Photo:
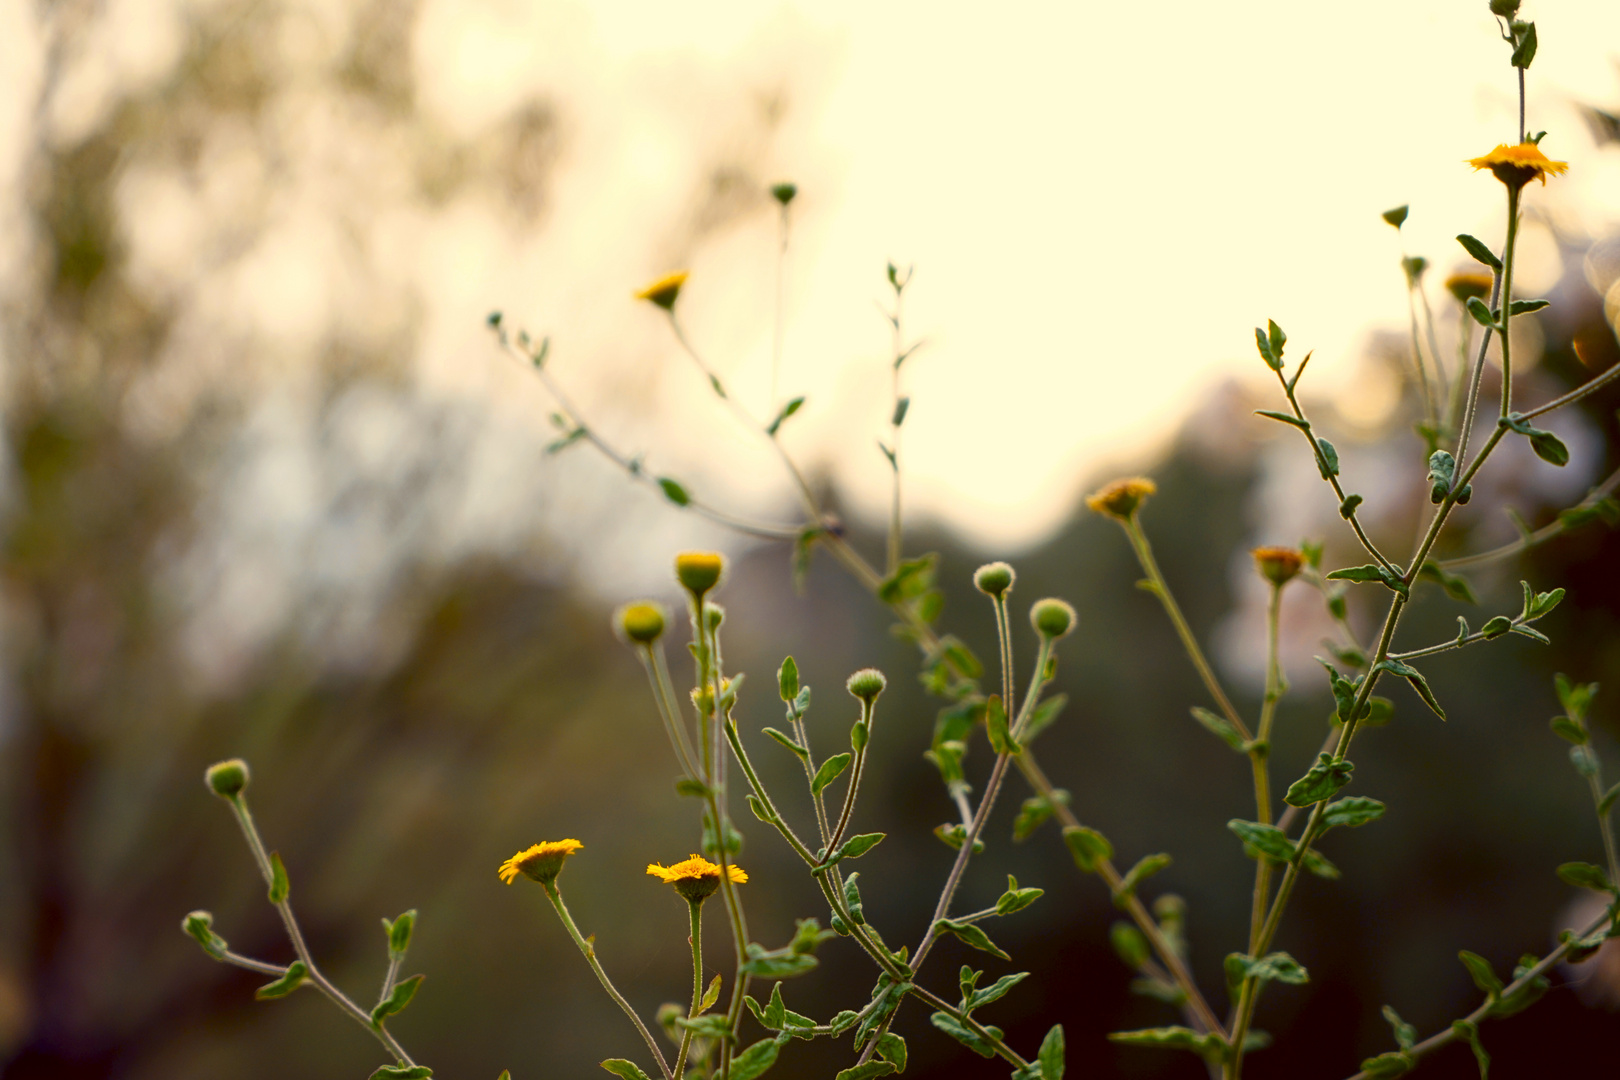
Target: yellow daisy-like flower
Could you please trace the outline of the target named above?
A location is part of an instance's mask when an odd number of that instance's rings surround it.
[[[1130,521],[1146,498],[1156,493],[1156,484],[1150,478],[1132,477],[1114,481],[1086,499],[1086,505],[1092,510],[1123,521]]]
[[[1535,143],[1526,142],[1511,146],[1501,143],[1488,154],[1467,161],[1476,170],[1489,168],[1497,178],[1515,192],[1533,179],[1539,179],[1544,185],[1548,175],[1561,175],[1568,170],[1568,162],[1549,160]]]
[[[554,880],[560,872],[567,857],[582,849],[584,845],[576,839],[566,839],[559,841],[544,841],[519,852],[501,864],[497,874],[505,884],[512,884],[520,873],[538,882],[545,884]]]
[[[700,902],[715,892],[721,885],[721,867],[696,854],[692,854],[688,859],[667,867],[657,863],[650,863],[647,868],[647,874],[673,886],[681,896],[691,902]],[[729,865],[725,868],[731,882],[739,884],[748,882],[748,874],[736,865]]]
[[[689,273],[685,271],[677,271],[663,276],[650,284],[645,288],[634,294],[636,299],[646,300],[668,311],[672,310],[682,287],[689,277]]]

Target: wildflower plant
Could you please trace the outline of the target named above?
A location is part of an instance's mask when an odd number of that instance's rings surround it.
[[[1386,804],[1360,792],[1352,751],[1362,729],[1388,722],[1395,705],[1375,692],[1389,680],[1403,680],[1442,721],[1447,713],[1419,664],[1449,650],[1498,648],[1509,636],[1549,643],[1535,624],[1560,604],[1565,590],[1523,584],[1523,605],[1431,645],[1396,647],[1404,617],[1432,584],[1452,598],[1475,599],[1462,570],[1504,560],[1596,518],[1616,519],[1617,472],[1552,525],[1495,549],[1439,560],[1434,552],[1477,478],[1504,441],[1522,436],[1541,460],[1563,467],[1571,452],[1535,421],[1620,379],[1620,365],[1549,402],[1516,403],[1511,324],[1548,301],[1513,297],[1516,245],[1526,186],[1565,173],[1524,130],[1524,73],[1536,55],[1536,30],[1512,0],[1491,0],[1519,83],[1518,137],[1467,163],[1503,184],[1506,215],[1499,247],[1465,234],[1457,239],[1476,265],[1444,280],[1463,331],[1455,359],[1442,358],[1425,280],[1428,259],[1402,254],[1409,299],[1411,381],[1420,396],[1422,454],[1408,469],[1428,489],[1428,520],[1410,553],[1376,543],[1337,449],[1307,414],[1299,390],[1312,354],[1294,361],[1287,334],[1273,320],[1254,332],[1258,356],[1277,381],[1278,407],[1257,414],[1298,432],[1362,560],[1360,564],[1328,569],[1321,540],[1253,548],[1253,566],[1267,588],[1264,692],[1253,717],[1236,707],[1160,569],[1139,511],[1158,491],[1151,478],[1117,479],[1086,499],[1087,507],[1118,525],[1208,696],[1189,710],[1194,721],[1228,748],[1252,780],[1254,815],[1230,820],[1233,865],[1253,860],[1253,895],[1246,932],[1225,957],[1223,997],[1198,984],[1187,964],[1186,903],[1171,894],[1149,895],[1169,854],[1122,855],[1102,832],[1079,820],[1037,756],[1037,738],[1060,718],[1066,696],[1052,692],[1063,644],[1080,617],[1069,601],[1043,597],[1026,608],[1038,649],[1022,683],[1013,647],[1018,573],[1004,561],[981,566],[971,579],[996,627],[997,657],[988,665],[938,624],[944,604],[933,555],[906,556],[901,509],[901,433],[911,405],[900,376],[917,347],[903,333],[902,302],[913,275],[889,264],[892,409],[881,451],[892,473],[891,513],[881,569],[853,547],[777,437],[805,400],[772,396],[771,415],[759,418],[732,396],[687,336],[678,317],[685,272],[666,275],[634,295],[660,309],[679,345],[724,407],[774,449],[803,507],[800,521],[768,522],[723,510],[606,441],[575,408],[546,363],[550,347],[490,316],[499,344],[535,371],[558,403],[556,452],[583,441],[673,504],[753,538],[791,543],[794,575],[801,580],[814,551],[825,551],[889,611],[920,656],[922,685],[944,702],[923,755],[940,776],[947,818],[933,834],[955,853],[921,937],[910,943],[874,924],[863,898],[858,859],[881,857],[882,832],[859,832],[857,809],[871,754],[897,752],[883,700],[888,678],[871,667],[852,673],[845,688],[855,704],[846,747],[813,744],[806,720],[813,698],[792,655],[775,672],[782,725],[757,727],[740,720],[743,673],[727,671],[724,653],[726,558],[713,551],[678,554],[673,571],[686,599],[693,683],[679,694],[664,647],[674,623],[662,605],[632,600],[614,615],[615,632],[639,660],[680,776],[676,793],[694,801],[694,855],[670,865],[649,862],[646,872],[688,905],[693,973],[690,1004],[665,1006],[656,1019],[663,1043],[624,998],[566,908],[558,881],[567,862],[587,845],[573,839],[532,844],[498,867],[500,881],[538,883],[574,945],[636,1030],[641,1045],[601,1066],[624,1080],[761,1077],[799,1040],[848,1038],[850,1059],[837,1080],[867,1080],[904,1071],[909,1048],[891,1026],[907,999],[923,1005],[937,1031],[978,1056],[1001,1059],[1015,1080],[1063,1080],[1065,1029],[1055,1024],[1037,1045],[1013,1046],[986,1016],[1028,976],[1019,971],[980,986],[984,973],[964,965],[955,986],[925,963],[946,936],[1005,962],[990,928],[1045,895],[1011,877],[994,906],[964,913],[955,906],[962,883],[994,841],[985,827],[1014,772],[1029,789],[1012,828],[1020,840],[1050,823],[1080,875],[1099,882],[1125,917],[1107,935],[1143,993],[1165,1004],[1165,1025],[1111,1034],[1116,1043],[1195,1053],[1223,1080],[1240,1078],[1248,1055],[1271,1041],[1254,1024],[1268,989],[1308,983],[1308,970],[1278,945],[1301,876],[1339,877],[1326,853],[1332,831],[1377,823]],[[1551,724],[1592,796],[1605,863],[1566,862],[1556,872],[1568,885],[1604,896],[1602,913],[1503,976],[1475,952],[1458,954],[1483,998],[1476,1008],[1426,1038],[1386,1005],[1395,1048],[1362,1062],[1356,1079],[1400,1076],[1451,1041],[1469,1044],[1485,1076],[1484,1024],[1534,1004],[1556,964],[1579,962],[1620,931],[1620,859],[1609,819],[1620,785],[1605,787],[1587,719],[1597,688],[1559,677],[1554,689],[1563,711]],[[232,953],[204,911],[188,915],[183,926],[211,957],[272,976],[260,997],[278,997],[310,984],[371,1031],[394,1060],[375,1077],[426,1077],[385,1024],[410,1002],[423,977],[398,978],[416,913],[387,922],[388,966],[378,1003],[368,1011],[344,995],[317,968],[292,916],[285,866],[261,841],[246,807],[247,766],[227,761],[208,770],[209,787],[233,809],[299,958],[284,968]],[[1279,661],[1279,623],[1285,589],[1318,592],[1339,637],[1320,661],[1334,706],[1320,749],[1308,761],[1274,763],[1271,749],[1280,700],[1290,691]],[[751,933],[741,887],[769,888],[736,865],[743,838],[734,816],[739,795],[754,819],[797,857],[826,909],[799,919],[789,941],[771,947]],[[820,946],[846,937],[869,958],[875,982],[825,1020],[790,1010],[782,984],[815,971]],[[701,947],[704,905],[715,896],[732,952],[730,971],[706,972]],[[1375,639],[1363,642],[1348,620],[1348,589],[1376,595],[1385,612]],[[765,751],[796,759],[802,790],[770,790],[754,760]],[[1484,400],[1485,361],[1494,340],[1501,361],[1500,398]],[[777,184],[783,254],[795,186]],[[967,759],[981,737],[993,760],[970,781]],[[1399,231],[1409,210],[1399,206],[1382,217]]]

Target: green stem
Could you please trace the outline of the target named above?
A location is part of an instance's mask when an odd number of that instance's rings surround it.
[[[693,967],[693,994],[688,1016],[689,1021],[697,1019],[701,1007],[703,991],[703,971],[701,947],[701,901],[689,901],[690,927],[689,941],[691,946]],[[674,1072],[674,1080],[682,1080],[693,1035],[690,1026],[684,1031]]]
[[[1269,742],[1277,702],[1281,695],[1281,674],[1279,658],[1279,628],[1282,587],[1273,583],[1267,614],[1267,666],[1264,696],[1256,741],[1249,751],[1254,777],[1257,819],[1264,825],[1272,822],[1269,763]],[[1271,868],[1269,859],[1260,858],[1257,863],[1251,918],[1250,949],[1252,954],[1258,940],[1269,896]]]
[[[679,763],[686,775],[695,779],[701,775],[671,690],[668,685],[669,680],[661,646],[650,644],[637,646],[637,653],[647,674],[659,713]]]
[[[864,765],[874,732],[875,711],[872,700],[862,700],[862,721],[865,725],[867,734],[865,741],[857,751],[839,818],[827,843],[827,857],[831,858],[846,833],[853,809],[864,769]]]
[[[580,932],[570,914],[554,882],[542,882],[544,891],[569,935],[595,974],[604,989],[631,1021],[643,1038],[666,1080],[673,1080],[673,1075],[651,1033],[634,1010],[614,986],[596,957],[594,947]]]
[[[1512,279],[1515,259],[1516,237],[1518,228],[1520,188],[1508,184],[1508,220],[1503,263],[1501,301],[1501,345],[1500,350],[1502,369],[1501,416],[1506,417],[1511,410],[1512,376],[1509,325],[1511,316],[1512,298]]]

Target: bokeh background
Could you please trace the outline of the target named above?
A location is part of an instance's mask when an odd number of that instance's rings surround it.
[[[1499,186],[1458,163],[1512,137],[1512,77],[1483,1],[1350,13],[1315,5],[1040,7],[970,17],[924,5],[810,5],[237,0],[65,2],[0,5],[0,1062],[16,1078],[362,1077],[382,1061],[373,1042],[313,994],[255,1004],[256,977],[208,962],[177,926],[197,906],[240,951],[284,962],[289,952],[231,820],[200,782],[209,761],[247,756],[262,830],[287,861],[306,934],[331,975],[362,998],[384,969],[379,916],[421,910],[410,966],[430,979],[394,1030],[440,1076],[587,1076],[637,1045],[531,888],[499,886],[499,860],[544,836],[586,842],[564,879],[573,911],[642,1012],[686,993],[684,912],[641,868],[685,856],[696,838],[636,662],[608,630],[611,607],[641,593],[674,602],[669,557],[690,545],[730,552],[727,661],[752,676],[739,714],[772,778],[791,792],[794,775],[757,731],[780,718],[768,675],[791,652],[816,694],[810,729],[825,748],[853,717],[841,680],[866,664],[891,675],[859,827],[890,834],[862,875],[868,915],[896,941],[919,935],[952,855],[929,834],[951,809],[923,751],[936,713],[882,610],[822,556],[796,593],[785,546],[743,541],[633,486],[582,444],[548,457],[553,402],[483,329],[490,309],[553,339],[552,370],[602,432],[718,505],[760,517],[791,517],[791,490],[768,452],[715,403],[634,287],[675,266],[695,271],[680,304],[692,335],[750,409],[768,408],[781,234],[769,183],[799,182],[783,276],[781,391],[810,398],[783,436],[860,548],[878,559],[887,497],[884,260],[917,264],[907,331],[927,344],[907,366],[907,551],[939,551],[947,628],[991,656],[993,624],[968,575],[988,557],[1015,561],[1020,601],[1059,594],[1082,610],[1058,679],[1072,704],[1041,745],[1045,767],[1127,858],[1166,850],[1176,861],[1154,884],[1188,898],[1194,969],[1209,989],[1245,927],[1251,871],[1223,822],[1249,813],[1246,768],[1186,716],[1204,697],[1114,526],[1079,509],[1081,494],[1121,469],[1151,473],[1162,489],[1143,515],[1169,579],[1247,713],[1258,705],[1263,594],[1245,549],[1319,536],[1335,566],[1351,559],[1332,500],[1294,441],[1249,414],[1272,403],[1248,328],[1272,316],[1317,357],[1306,386],[1382,541],[1404,547],[1425,506],[1406,365],[1401,254],[1426,254],[1443,356],[1452,356],[1457,311],[1436,281],[1460,256],[1453,233],[1500,238]],[[1342,1074],[1392,1043],[1377,1008],[1387,1001],[1427,1034],[1474,1004],[1458,948],[1510,965],[1551,943],[1572,899],[1551,868],[1601,854],[1585,791],[1548,727],[1553,671],[1620,686],[1616,537],[1597,525],[1474,575],[1479,610],[1427,593],[1401,639],[1415,646],[1518,604],[1518,579],[1570,589],[1544,648],[1515,637],[1426,665],[1452,719],[1443,725],[1400,688],[1395,723],[1357,742],[1357,790],[1391,804],[1386,820],[1329,841],[1344,880],[1303,882],[1280,943],[1310,968],[1309,986],[1271,990],[1258,1020],[1279,1042],[1250,1061],[1254,1077]],[[1572,173],[1530,196],[1520,285],[1554,305],[1523,325],[1523,398],[1544,400],[1620,359],[1620,12],[1596,2],[1540,9],[1529,125]],[[1112,1047],[1106,1031],[1174,1022],[1168,1009],[1132,995],[1105,938],[1113,912],[1097,882],[1076,875],[1051,826],[1014,846],[1010,787],[962,902],[993,901],[1006,872],[1049,893],[994,934],[1034,976],[984,1015],[1024,1047],[1061,1021],[1080,1075],[1203,1076],[1197,1059]],[[1542,525],[1620,464],[1612,392],[1552,420],[1574,453],[1563,471],[1507,445],[1449,541],[1457,554],[1512,539],[1505,506]],[[1568,970],[1536,1009],[1484,1031],[1500,1071],[1620,1067],[1620,963]],[[1329,702],[1312,657],[1327,629],[1317,598],[1296,585],[1287,604],[1277,775],[1301,769],[1321,739]],[[768,946],[820,909],[815,891],[764,827],[746,821],[752,926]],[[832,941],[817,972],[785,986],[790,1007],[822,1019],[863,994],[873,973],[849,943]],[[906,1008],[912,1075],[997,1076]],[[847,1047],[793,1046],[773,1076],[827,1076],[848,1063]],[[1473,1076],[1472,1057],[1454,1046],[1423,1067],[1432,1076]],[[1616,762],[1614,706],[1599,695],[1597,743]],[[946,944],[930,968],[940,988],[969,956]],[[1366,633],[1382,598],[1355,594],[1352,616]],[[1414,214],[1399,236],[1377,214],[1405,201]]]

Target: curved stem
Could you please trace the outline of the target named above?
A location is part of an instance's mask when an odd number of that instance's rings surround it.
[[[689,901],[690,929],[689,943],[692,951],[693,973],[693,992],[688,1014],[688,1020],[696,1020],[701,1007],[703,991],[703,971],[701,947],[701,901]],[[674,1071],[674,1080],[682,1080],[693,1034],[691,1027],[687,1027],[683,1034]]]
[[[569,935],[597,977],[604,989],[631,1021],[643,1038],[666,1080],[673,1080],[673,1075],[652,1035],[635,1011],[614,986],[596,956],[593,945],[584,938],[571,916],[554,882],[542,882],[544,891]]]

